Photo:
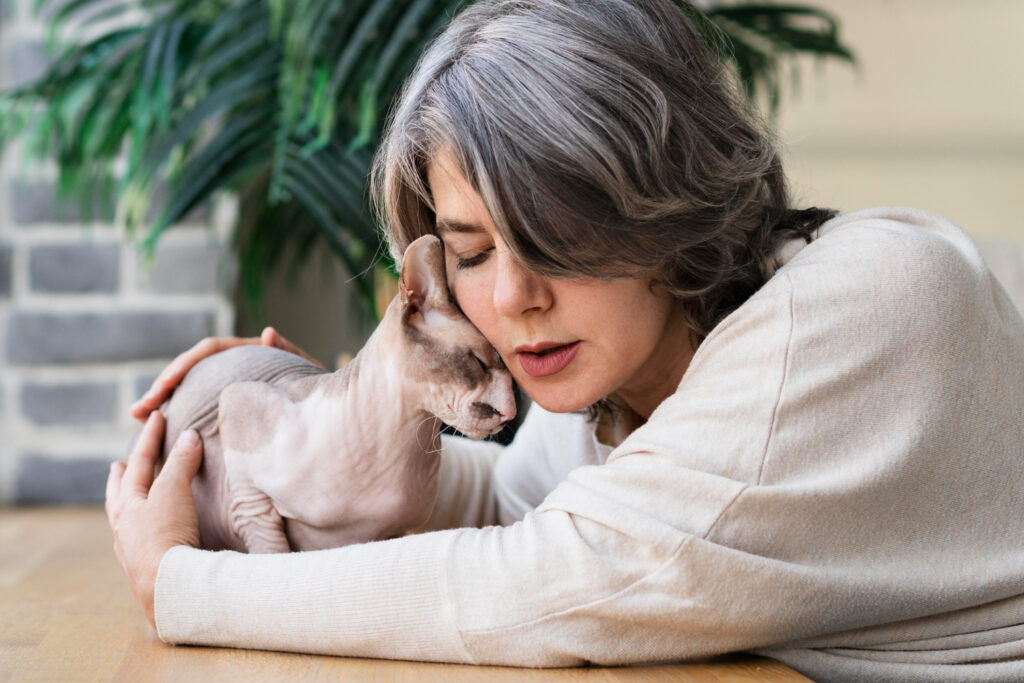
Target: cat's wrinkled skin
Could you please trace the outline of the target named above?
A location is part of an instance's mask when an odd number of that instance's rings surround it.
[[[167,420],[163,457],[183,430],[196,427],[204,442],[204,463],[193,483],[203,548],[262,552],[319,549],[398,536],[423,524],[429,517],[437,494],[440,444],[434,435],[434,415],[475,439],[494,432],[515,415],[512,379],[495,350],[461,313],[448,295],[441,242],[432,235],[415,240],[404,256],[400,292],[390,304],[379,326],[352,363],[331,374],[295,355],[265,346],[242,346],[210,356],[195,365],[161,409]]]

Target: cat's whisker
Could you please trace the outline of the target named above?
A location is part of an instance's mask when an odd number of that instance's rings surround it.
[[[428,415],[427,417],[422,419],[417,425],[416,434],[420,434],[420,428],[429,421],[434,420],[436,424],[442,422],[436,415]],[[424,444],[419,442],[419,438],[417,436],[418,446],[427,454],[441,453],[441,446],[433,450],[429,448],[429,444]],[[439,431],[441,426],[435,424]]]

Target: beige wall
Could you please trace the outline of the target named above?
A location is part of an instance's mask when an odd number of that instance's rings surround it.
[[[975,236],[1004,236],[1024,241],[1024,0],[811,0],[811,4],[830,10],[840,18],[846,42],[858,52],[859,72],[839,63],[828,63],[820,70],[810,62],[803,64],[800,94],[788,93],[779,121],[794,192],[805,203],[829,206],[846,211],[869,206],[910,205],[947,215]]]

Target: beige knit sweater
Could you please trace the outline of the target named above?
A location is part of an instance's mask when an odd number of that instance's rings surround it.
[[[155,589],[158,633],[165,641],[386,658],[542,667],[684,660],[743,650],[779,659],[816,680],[1024,680],[1024,322],[961,229],[939,216],[915,209],[879,208],[842,215],[822,226],[815,242],[792,241],[779,253],[782,266],[762,289],[715,328],[700,347],[675,393],[615,449],[599,443],[582,416],[531,410],[511,447],[446,438],[439,500],[426,533],[325,551],[259,556],[176,547],[163,557]]]

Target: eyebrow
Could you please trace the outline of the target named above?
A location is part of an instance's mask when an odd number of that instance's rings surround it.
[[[486,232],[485,228],[478,224],[469,223],[453,219],[445,219],[443,218],[436,221],[436,228],[439,235],[448,232],[473,233]]]

